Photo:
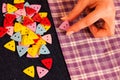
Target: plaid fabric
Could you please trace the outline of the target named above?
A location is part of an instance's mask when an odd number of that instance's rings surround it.
[[[59,30],[58,27],[61,23],[62,22],[60,19],[63,15],[67,14],[74,6],[76,4],[77,0],[48,0],[51,10],[53,18],[56,28],[60,43],[65,60],[67,64],[68,69],[70,74],[71,80],[120,80],[120,0],[114,0],[114,1],[116,8],[116,32],[115,36],[103,38],[94,38],[90,32],[88,28],[86,28],[70,36],[66,36],[65,33]]]

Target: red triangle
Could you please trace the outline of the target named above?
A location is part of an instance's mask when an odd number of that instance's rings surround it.
[[[13,22],[9,21],[6,19],[4,19],[4,25],[3,23],[4,27],[12,26],[13,24]]]
[[[20,4],[15,4],[15,7],[21,9],[25,8],[24,7],[24,3],[18,3]]]
[[[29,15],[33,14],[37,11],[33,9],[34,8],[26,7],[26,13]]]
[[[0,38],[4,36],[7,32],[7,29],[6,29],[2,27],[0,27]]]
[[[8,22],[9,20],[9,23],[11,23],[16,19],[16,15],[12,14],[5,14],[5,20],[6,18]]]
[[[46,68],[51,69],[53,61],[52,58],[48,58],[41,60],[41,61],[44,66],[46,66]]]
[[[39,14],[40,13],[36,13],[32,18],[33,20],[37,22],[41,22],[41,18],[42,19]]]
[[[46,17],[44,18],[42,18],[41,24],[46,25],[51,25],[50,20]]]
[[[28,18],[30,17],[25,16],[23,21],[23,25],[28,25],[33,23],[32,19]]]

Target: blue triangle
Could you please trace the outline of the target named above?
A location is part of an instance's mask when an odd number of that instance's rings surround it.
[[[44,35],[43,34],[47,31],[41,26],[43,25],[38,24],[36,30],[36,34]]]
[[[50,54],[50,52],[48,48],[44,45],[42,45],[42,47],[40,49],[39,54]]]
[[[31,5],[27,2],[23,5],[26,7],[30,6]]]
[[[23,46],[17,46],[18,55],[21,57],[27,52],[28,48]]]
[[[21,41],[21,36],[20,32],[17,32],[11,36],[11,40],[12,39],[19,42]]]

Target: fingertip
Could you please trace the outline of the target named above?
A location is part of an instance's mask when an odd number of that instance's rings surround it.
[[[60,19],[64,21],[67,20],[67,16],[65,16]]]
[[[74,32],[75,31],[67,31],[66,34],[68,36],[72,35]]]

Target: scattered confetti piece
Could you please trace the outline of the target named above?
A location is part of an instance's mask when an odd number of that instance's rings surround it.
[[[3,3],[2,6],[2,13],[3,13],[7,12],[6,5],[7,7],[6,3]]]
[[[10,41],[4,45],[5,48],[12,51],[15,51],[15,42],[16,41],[12,40]]]
[[[59,29],[66,31],[70,26],[68,21],[64,21],[59,27]]]
[[[8,26],[10,27],[5,27],[7,30],[7,34],[11,36],[13,35],[14,31],[14,27],[12,26]]]
[[[38,55],[39,47],[32,46],[34,47],[30,47],[28,50],[28,54],[32,57],[36,57],[37,53]]]
[[[15,7],[21,9],[25,8],[24,7],[24,4],[23,3],[22,3],[15,4]]]
[[[41,61],[46,68],[51,69],[53,60],[51,59],[53,58],[48,58],[41,60]]]
[[[14,5],[8,3],[7,6],[7,11],[8,13],[12,13],[18,10],[17,9]]]
[[[39,14],[41,18],[43,18],[47,17],[48,13],[46,12],[40,12]]]
[[[28,25],[33,23],[33,20],[27,16],[25,16],[23,21],[23,25]]]
[[[34,9],[37,14],[41,8],[41,5],[34,4],[33,3],[30,7]]]
[[[26,26],[28,27],[28,28],[35,32],[36,31],[36,27],[37,23],[35,22]]]
[[[38,24],[36,30],[36,34],[43,35],[46,31],[43,27],[42,25]]]
[[[10,38],[16,41],[21,42],[21,33],[19,32],[17,32],[10,37]]]
[[[0,38],[4,36],[7,32],[7,29],[6,29],[2,27],[0,27]]]
[[[26,1],[24,0],[14,0],[14,4],[24,3]]]
[[[48,70],[42,67],[38,66],[37,67],[37,71],[39,78],[41,78],[45,76],[48,72]]]
[[[31,67],[28,67],[22,71],[25,73],[25,74],[33,78],[35,77],[35,70],[34,66],[29,66]]]
[[[51,34],[47,34],[47,35],[42,36],[43,41],[44,40],[50,44],[52,44],[52,39]]]
[[[26,7],[26,11],[27,15],[35,14],[36,10],[32,8],[28,7]]]
[[[14,13],[20,16],[23,15],[21,16],[26,16],[26,12],[24,8],[18,10]]]
[[[30,6],[29,2],[25,2],[24,7],[29,7]]]
[[[50,54],[50,52],[46,46],[44,45],[42,45],[40,49],[39,54]]]
[[[40,17],[39,13],[36,13],[32,18],[33,20],[37,22],[41,22],[42,18]]]
[[[17,51],[19,56],[21,57],[27,52],[28,48],[23,46],[17,46]]]

